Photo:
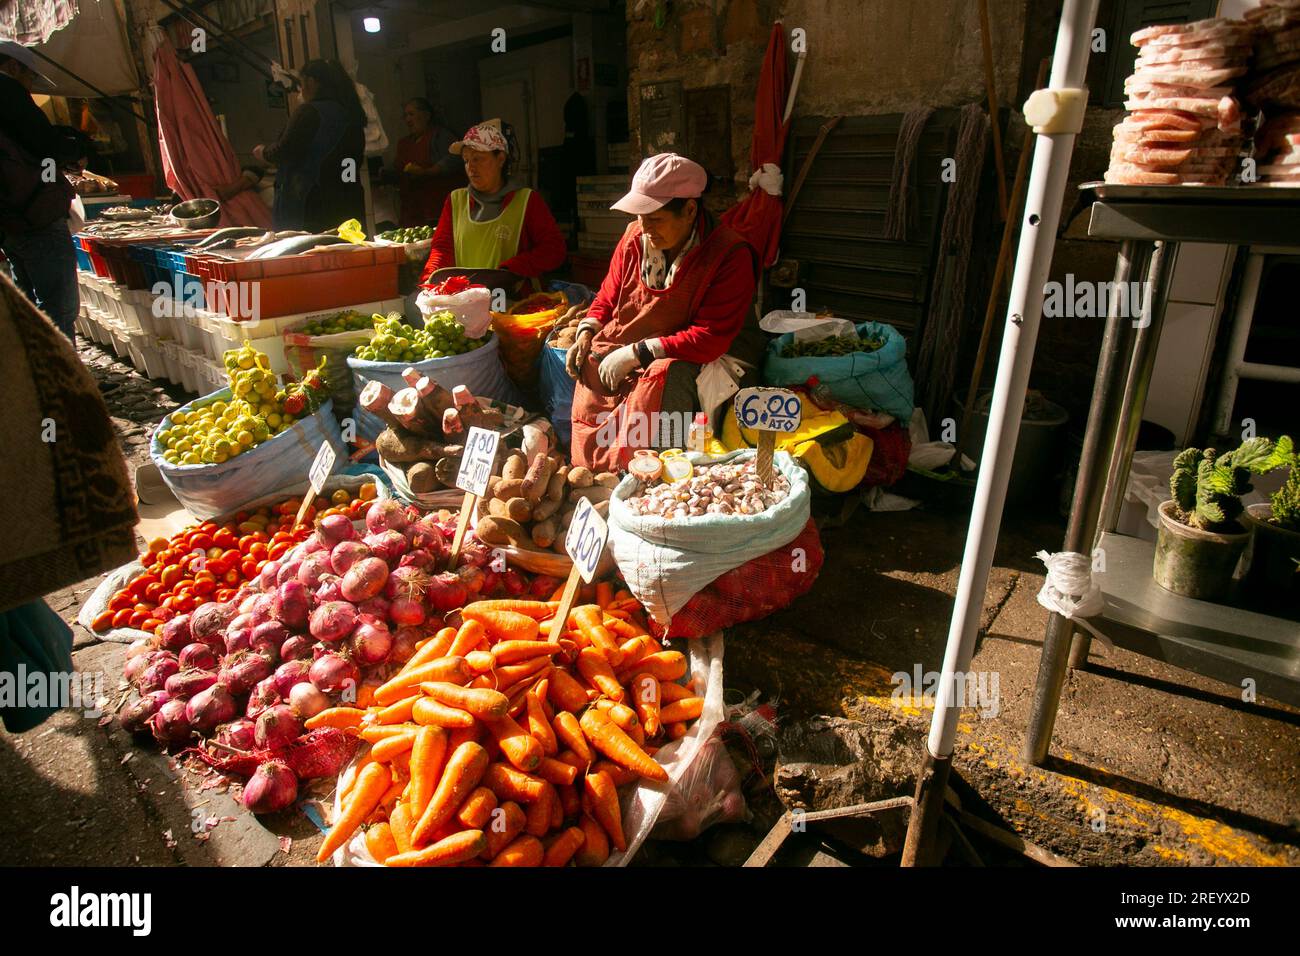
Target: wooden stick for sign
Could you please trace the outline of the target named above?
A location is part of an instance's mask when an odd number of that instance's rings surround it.
[[[567,626],[567,619],[575,602],[581,580],[581,575],[577,562],[575,561],[567,579],[561,597],[557,613],[552,619],[551,632],[549,636],[551,642],[558,643]]]
[[[303,523],[306,511],[316,497],[317,493],[311,485],[304,496],[294,521],[294,527]]]
[[[771,486],[773,479],[773,458],[775,447],[775,433],[770,431],[761,431],[759,435],[756,456],[756,470],[759,478],[765,486]]]
[[[467,491],[462,503],[460,515],[450,551],[448,569],[450,570],[455,568],[472,513],[477,506],[478,496]]]

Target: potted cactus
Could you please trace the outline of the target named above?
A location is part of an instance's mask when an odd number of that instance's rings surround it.
[[[1187,448],[1176,457],[1170,484],[1172,499],[1161,504],[1153,573],[1157,584],[1175,593],[1202,600],[1219,601],[1228,597],[1233,585],[1234,572],[1250,538],[1249,530],[1240,520],[1244,510],[1240,497],[1251,491],[1250,475],[1266,473],[1289,459],[1286,454],[1279,455],[1274,442],[1260,436],[1246,441],[1233,451],[1220,455],[1213,449]]]
[[[1275,455],[1283,457],[1289,466],[1287,481],[1272,495],[1269,503],[1253,505],[1247,509],[1247,518],[1253,529],[1252,553],[1247,579],[1247,592],[1270,609],[1300,611],[1300,574],[1296,574],[1300,556],[1300,454],[1296,453],[1292,439],[1284,435],[1276,444]]]

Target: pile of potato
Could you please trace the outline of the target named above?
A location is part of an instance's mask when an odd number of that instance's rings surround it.
[[[603,517],[607,517],[609,499],[620,478],[612,471],[596,474],[581,466],[569,467],[561,453],[536,454],[530,459],[524,451],[516,450],[507,453],[500,474],[490,479],[486,495],[479,503],[476,535],[485,544],[564,553],[564,538],[580,498],[586,498]]]
[[[557,323],[549,343],[552,347],[567,350],[575,343],[578,325],[588,313],[588,306],[575,307],[563,315]]]

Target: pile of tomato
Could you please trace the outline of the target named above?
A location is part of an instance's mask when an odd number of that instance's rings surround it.
[[[363,520],[378,493],[374,482],[362,484],[355,495],[341,488],[327,497],[319,496],[305,509],[303,523],[293,524],[302,500],[297,496],[251,511],[240,511],[224,524],[209,520],[189,528],[170,538],[154,538],[139,559],[145,570],[113,595],[106,609],[91,623],[94,631],[128,627],[153,633],[175,615],[191,612],[206,602],[231,600],[243,583],[256,579],[266,562],[277,559],[313,532],[315,517],[341,513],[353,520]]]

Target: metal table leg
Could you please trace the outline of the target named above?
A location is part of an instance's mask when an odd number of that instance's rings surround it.
[[[1126,380],[1130,369],[1135,335],[1133,319],[1111,302],[1104,336],[1075,487],[1073,502],[1063,547],[1064,551],[1085,552],[1091,549],[1108,472],[1110,457],[1121,416]],[[1022,758],[1030,764],[1042,764],[1048,751],[1066,671],[1073,625],[1055,612],[1049,616]],[[1123,290],[1135,275],[1141,275],[1153,245],[1128,239],[1122,244],[1117,261],[1114,282]]]
[[[1128,369],[1121,408],[1121,419],[1109,458],[1106,482],[1100,505],[1091,547],[1095,547],[1102,533],[1114,531],[1118,523],[1160,341],[1178,243],[1159,242],[1151,256],[1146,273],[1146,285],[1143,291],[1143,323],[1137,330],[1133,346],[1133,357]],[[1091,636],[1080,629],[1074,635],[1069,664],[1071,668],[1085,666],[1090,650]]]

